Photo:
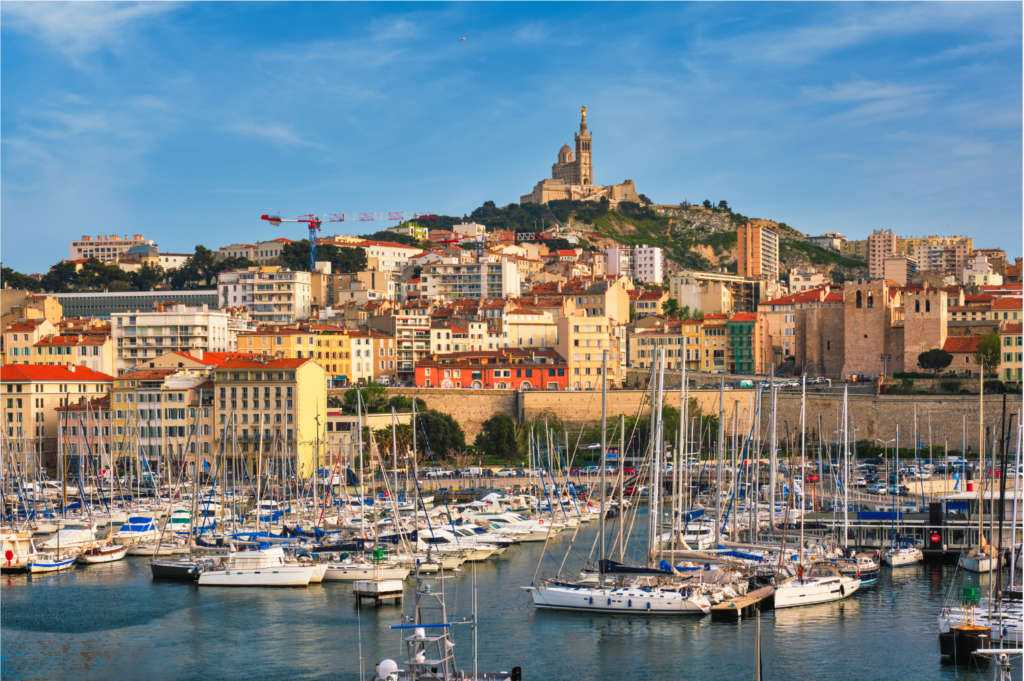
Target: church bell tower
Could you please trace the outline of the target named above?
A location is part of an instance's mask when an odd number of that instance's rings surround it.
[[[593,186],[593,172],[591,152],[592,135],[588,133],[586,118],[586,107],[582,106],[580,131],[575,136],[575,165],[572,184],[588,186]]]

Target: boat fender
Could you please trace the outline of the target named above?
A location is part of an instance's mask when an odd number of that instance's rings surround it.
[[[845,597],[845,586],[841,584],[840,589],[841,596]]]
[[[593,596],[589,597],[589,604],[592,605],[593,605]]]
[[[632,602],[630,598],[628,601],[628,607],[630,607],[632,606]]]
[[[608,598],[607,601],[608,606],[610,606],[612,602],[611,598]]]
[[[647,602],[647,610],[650,611],[651,609],[651,603],[649,602]]]
[[[858,571],[857,575],[857,579],[860,580],[861,578],[861,571]]]

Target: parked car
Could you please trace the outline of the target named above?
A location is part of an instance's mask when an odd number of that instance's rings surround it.
[[[623,490],[623,494],[627,496],[644,495],[648,494],[648,490],[647,487],[639,487],[631,486],[627,487]]]
[[[426,478],[436,479],[449,477],[450,473],[442,469],[434,469],[426,471],[425,475]]]
[[[872,474],[864,475],[865,481],[868,485],[871,485],[879,482],[880,480],[879,476]]]
[[[627,466],[623,471],[625,475],[634,475],[636,474],[636,470],[635,468],[631,466]]]
[[[819,482],[820,478],[818,474],[813,472],[811,472],[806,475],[805,482],[810,483]]]
[[[875,494],[883,495],[887,493],[887,487],[883,484],[877,483],[868,485],[866,490],[868,493]]]
[[[582,471],[582,475],[590,476],[599,475],[600,471],[600,467],[595,465],[585,467]]]
[[[517,475],[517,471],[515,469],[507,468],[503,468],[494,473],[495,477],[513,477]]]
[[[855,486],[862,487],[867,485],[866,478],[862,476],[858,476],[854,478],[853,485]]]

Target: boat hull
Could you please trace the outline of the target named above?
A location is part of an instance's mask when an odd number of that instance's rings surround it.
[[[910,551],[901,550],[897,551],[888,551],[882,554],[882,561],[891,567],[905,567],[915,565],[921,563],[923,559],[923,553],[917,549]]]
[[[128,550],[128,546],[121,546],[112,550],[110,547],[87,551],[81,554],[77,558],[77,562],[84,564],[96,564],[114,562],[123,559],[127,554]]]
[[[997,569],[997,565],[993,558],[983,554],[979,554],[974,556],[968,556],[962,554],[958,561],[960,568],[966,571],[979,574],[986,574],[993,569]]]
[[[793,586],[780,586],[775,593],[775,608],[780,609],[825,603],[841,600],[854,594],[861,587],[861,581],[853,579],[844,581],[838,580],[830,580],[824,583],[804,584],[789,582]]]
[[[305,587],[309,584],[313,570],[313,566],[274,566],[269,568],[236,570],[219,570],[205,571],[199,575],[199,586],[242,587]]]
[[[376,567],[368,564],[326,564],[322,579],[324,581],[343,581],[350,582],[376,579],[401,580],[406,578],[409,574],[408,568],[397,566]]]
[[[196,581],[198,572],[196,563],[187,561],[153,561],[151,564],[151,571],[154,580],[183,581]]]
[[[67,557],[58,559],[50,560],[32,561],[29,571],[33,574],[59,571],[68,569],[73,567],[76,561],[76,557]]]
[[[535,606],[539,609],[643,615],[691,615],[702,616],[710,612],[710,605],[704,598],[698,599],[689,594],[677,591],[646,590],[629,588],[608,589],[568,586],[544,586],[530,589]]]

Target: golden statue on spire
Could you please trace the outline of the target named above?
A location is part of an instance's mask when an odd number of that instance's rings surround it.
[[[582,107],[582,119],[585,123],[586,115],[586,109],[585,105],[583,106]]]

